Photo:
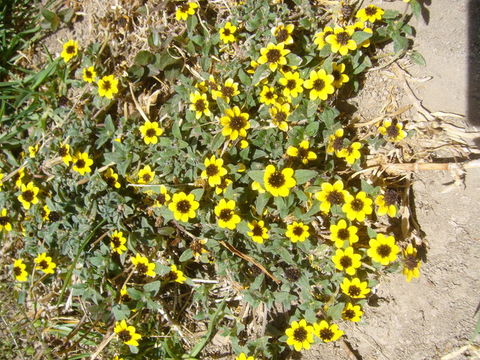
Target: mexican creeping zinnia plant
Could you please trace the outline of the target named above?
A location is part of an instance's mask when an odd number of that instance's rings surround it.
[[[352,225],[347,227],[347,223],[344,219],[340,219],[337,224],[330,224],[331,239],[334,243],[335,247],[339,248],[343,248],[346,240],[348,244],[351,245],[357,242],[359,238],[357,234],[358,228]]]
[[[301,222],[294,222],[291,224],[287,225],[287,230],[285,234],[290,240],[292,243],[301,242],[305,241],[310,235],[309,230],[309,226],[304,224]]]
[[[56,264],[53,262],[51,257],[47,256],[46,252],[44,252],[40,254],[33,260],[36,264],[35,269],[41,270],[43,273],[48,274],[52,274],[56,271],[53,270],[56,268]]]
[[[146,145],[150,144],[154,145],[157,144],[158,140],[158,136],[161,136],[163,133],[163,129],[159,127],[159,126],[158,122],[154,121],[155,122],[151,122],[147,120],[143,125],[139,127],[142,136],[144,141]]]
[[[287,342],[288,345],[293,346],[296,351],[300,351],[304,349],[308,350],[314,341],[313,337],[314,333],[314,329],[313,326],[307,324],[306,320],[303,319],[298,322],[297,321],[293,321],[288,329],[286,329],[285,333],[288,337]]]
[[[263,244],[265,240],[269,238],[268,231],[267,227],[266,228],[263,220],[250,222],[249,221],[248,226],[250,230],[246,235],[250,236],[253,241],[260,244]]]
[[[341,180],[337,180],[333,185],[327,182],[321,184],[321,191],[315,194],[316,199],[321,202],[320,207],[320,211],[327,213],[330,211],[332,205],[341,205],[345,203],[346,198],[350,195],[347,190],[344,189],[344,185]]]
[[[234,211],[236,204],[237,203],[233,200],[226,201],[225,199],[221,199],[217,206],[215,208],[215,213],[219,227],[223,228],[227,228],[231,230],[235,229],[237,225],[241,220],[240,218]]]
[[[284,48],[284,44],[282,43],[277,45],[270,43],[265,47],[260,50],[261,55],[257,61],[259,64],[263,64],[268,63],[269,67],[272,72],[277,70],[280,65],[287,65],[287,60],[285,56],[290,53],[290,50]]]
[[[93,160],[89,158],[88,153],[85,152],[81,153],[79,152],[73,157],[72,162],[73,164],[72,169],[76,172],[77,172],[81,175],[85,175],[85,173],[89,173],[92,171],[90,167],[93,163]]]
[[[142,337],[140,334],[136,333],[136,330],[134,326],[129,326],[126,321],[127,320],[122,320],[119,322],[115,322],[114,332],[123,343],[130,346],[139,346],[138,339],[139,341]]]
[[[339,326],[335,324],[330,325],[327,321],[323,320],[318,323],[313,324],[314,334],[319,338],[325,343],[335,341],[345,333],[337,327]]]
[[[185,221],[183,222],[188,222],[190,218],[196,218],[196,211],[199,207],[199,203],[195,199],[193,194],[188,195],[183,192],[173,194],[172,200],[169,205],[169,208],[172,212],[176,220]]]
[[[191,104],[190,106],[190,110],[194,111],[197,121],[203,115],[207,116],[211,116],[211,113],[209,109],[209,103],[207,99],[207,95],[205,94],[201,94],[201,93],[197,91],[195,92],[190,94],[190,100]]]
[[[333,85],[335,79],[333,75],[327,74],[324,69],[316,70],[311,71],[310,76],[303,84],[306,89],[311,89],[309,96],[310,100],[314,100],[318,98],[322,100],[327,100],[328,96],[334,93],[335,89]]]
[[[250,114],[241,112],[240,108],[236,106],[232,108],[225,110],[225,116],[220,118],[220,122],[223,126],[222,135],[231,139],[229,140],[236,140],[239,136],[244,137],[247,135],[246,130],[250,128],[249,115]]]
[[[68,40],[67,42],[63,44],[63,49],[61,53],[61,56],[65,62],[66,63],[67,63],[74,57],[78,54],[78,43],[74,40]]]
[[[145,276],[154,277],[156,276],[155,269],[155,263],[151,262],[149,262],[148,258],[137,253],[135,257],[131,256],[130,260],[135,267],[136,270],[140,275]]]
[[[382,234],[378,234],[376,239],[370,239],[369,244],[370,247],[367,251],[367,255],[374,261],[382,264],[383,265],[387,265],[396,260],[397,255],[400,251],[399,247],[395,243],[395,238],[392,236],[386,236]]]
[[[206,169],[202,171],[201,176],[204,179],[208,179],[208,182],[211,187],[214,187],[221,184],[223,175],[224,177],[227,173],[227,170],[223,166],[223,159],[219,158],[218,160],[213,154],[210,158],[205,158],[204,163]]]
[[[105,97],[108,99],[113,99],[114,95],[118,93],[118,79],[117,79],[112,75],[101,77],[103,78],[98,81],[98,90],[99,94],[101,97]]]
[[[220,36],[220,40],[222,40],[224,44],[232,43],[236,41],[235,35],[234,35],[237,29],[237,27],[232,24],[230,23],[232,22],[227,22],[223,28],[221,28],[219,32]]]
[[[366,192],[361,191],[354,196],[349,194],[346,198],[345,203],[342,208],[342,210],[346,215],[348,219],[352,221],[355,220],[362,222],[365,220],[366,216],[372,214],[372,199],[368,198]]]
[[[26,210],[30,209],[30,208],[32,204],[34,205],[38,203],[38,198],[37,196],[39,192],[39,188],[35,186],[33,182],[29,182],[27,185],[23,184],[21,186],[21,193],[18,197],[18,199]]]
[[[0,213],[0,231],[6,230],[4,231],[8,232],[12,230],[12,228],[11,221],[8,215],[7,209],[3,208]]]
[[[27,281],[28,277],[28,272],[24,269],[26,269],[26,265],[24,263],[22,259],[18,259],[14,261],[13,268],[13,273],[14,275],[16,280],[20,282],[24,282]]]
[[[403,273],[406,278],[406,282],[410,282],[412,278],[418,278],[420,274],[420,270],[421,261],[417,257],[417,251],[412,244],[408,244],[407,248],[403,252],[404,257],[403,264],[404,262]]]
[[[365,298],[368,293],[370,293],[370,289],[369,289],[366,281],[362,282],[359,278],[354,278],[351,280],[345,277],[341,285],[342,292],[352,298],[356,299],[360,299]]]
[[[289,195],[290,189],[296,185],[295,179],[293,178],[294,174],[294,170],[291,168],[285,168],[281,171],[276,169],[274,165],[268,165],[265,170],[263,179],[266,191],[276,197],[278,196],[285,197]]]

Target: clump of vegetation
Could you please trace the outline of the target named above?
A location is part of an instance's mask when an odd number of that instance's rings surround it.
[[[314,343],[335,341],[344,336],[343,322],[360,322],[369,296],[382,273],[403,269],[408,281],[418,276],[420,263],[415,248],[395,230],[400,222],[398,211],[404,186],[401,180],[362,172],[366,157],[380,147],[393,146],[409,135],[398,118],[379,122],[376,134],[355,128],[351,114],[342,110],[346,100],[361,92],[364,73],[377,62],[378,51],[391,42],[395,53],[422,59],[410,50],[412,30],[407,16],[372,5],[362,6],[350,2],[330,4],[297,0],[285,2],[247,1],[236,4],[172,2],[163,10],[174,32],[171,37],[152,29],[147,40],[149,48],[139,52],[125,72],[117,67],[107,42],[83,44],[74,39],[66,39],[59,57],[50,56],[44,69],[35,74],[9,74],[9,94],[3,95],[0,143],[0,229],[4,242],[10,244],[11,290],[27,318],[41,331],[44,356],[74,359],[115,355],[117,359],[154,358],[174,359],[207,357],[209,342],[216,333],[227,336],[236,359],[278,359],[310,347]],[[57,27],[61,15],[44,10],[44,18]],[[137,14],[148,14],[148,5],[136,9]],[[418,12],[418,3],[411,0],[411,8]]]

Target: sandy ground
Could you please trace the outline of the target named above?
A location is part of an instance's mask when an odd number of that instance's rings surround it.
[[[380,284],[377,295],[381,298],[377,307],[367,307],[363,322],[346,330],[348,342],[352,345],[353,353],[341,343],[315,346],[312,350],[303,354],[303,359],[364,359],[418,360],[429,359],[455,360],[466,359],[480,359],[480,353],[472,343],[475,327],[478,317],[476,313],[480,300],[480,233],[479,224],[480,212],[476,205],[480,202],[480,169],[467,170],[464,185],[448,187],[454,180],[452,174],[446,171],[433,171],[417,173],[414,177],[415,206],[420,227],[424,232],[428,248],[426,262],[422,264],[421,277],[407,284],[401,274],[387,275]],[[416,83],[415,92],[428,110],[468,114],[470,123],[478,124],[477,113],[470,110],[479,107],[474,101],[476,94],[472,94],[472,77],[477,80],[479,72],[477,55],[479,47],[477,32],[468,29],[470,17],[478,13],[478,9],[469,8],[467,0],[435,0],[428,8],[430,12],[429,24],[414,19],[413,24],[417,31],[414,47],[423,55],[427,63],[426,67],[413,66],[409,70],[414,76],[432,76],[431,81]],[[381,103],[379,97],[385,99],[390,91],[400,91],[393,82],[380,89],[372,89],[371,103]],[[383,3],[384,7],[403,8],[401,3]],[[457,126],[466,126],[466,121],[456,119]],[[403,99],[404,104],[408,104],[408,99]]]

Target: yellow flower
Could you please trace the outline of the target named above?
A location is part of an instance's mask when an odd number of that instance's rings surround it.
[[[131,298],[129,294],[128,290],[124,285],[120,291],[120,296],[119,301],[123,303],[125,303],[131,301]]]
[[[119,323],[118,320],[115,324],[114,331],[118,336],[121,341],[125,344],[131,346],[137,346],[139,345],[138,340],[140,340],[142,336],[140,334],[136,333],[136,330],[134,326],[129,326],[126,322],[126,320],[121,320]]]
[[[39,148],[39,144],[35,144],[37,145],[31,146],[28,147],[29,155],[30,158],[35,158],[35,157],[37,153]]]
[[[70,146],[67,144],[63,144],[59,147],[58,151],[58,155],[62,157],[63,162],[68,166],[73,160],[72,156],[70,154]]]
[[[347,227],[346,221],[342,219],[336,225],[334,224],[330,225],[331,239],[334,243],[337,248],[342,248],[346,240],[351,245],[358,242],[359,238],[357,234],[358,228],[355,226],[351,226]]]
[[[370,239],[369,244],[370,247],[367,251],[367,255],[374,261],[382,264],[383,265],[387,265],[396,260],[397,255],[400,251],[399,247],[395,243],[395,238],[392,236],[386,236],[382,234],[378,234],[376,239]]]
[[[12,180],[15,181],[15,186],[20,189],[22,187],[23,183],[23,179],[25,175],[25,169],[23,168],[19,168],[17,172],[13,175]]]
[[[356,273],[356,269],[361,266],[361,254],[355,254],[353,247],[349,246],[345,250],[337,249],[335,254],[332,258],[336,268],[341,271],[345,271],[349,275],[353,275]]]
[[[20,282],[26,282],[28,278],[28,274],[26,270],[26,265],[24,264],[22,259],[17,259],[14,261],[13,268],[13,272],[16,280]]]
[[[0,172],[0,191],[2,191],[2,188],[3,184],[2,180],[4,176],[4,174]]]
[[[331,154],[335,153],[338,157],[338,153],[343,149],[343,140],[344,130],[342,129],[337,129],[334,134],[330,135],[328,139],[327,149],[326,150],[327,154]]]
[[[349,194],[348,191],[344,190],[344,186],[342,180],[337,180],[333,185],[326,182],[321,185],[322,190],[315,194],[316,199],[321,202],[320,207],[320,211],[327,213],[330,211],[332,205],[341,205],[345,203],[345,200]]]
[[[51,211],[48,206],[49,205],[44,205],[41,211],[42,219],[43,221],[47,221],[49,220],[49,216],[51,212]]]
[[[227,109],[225,111],[225,115],[220,120],[220,122],[224,127],[222,131],[222,135],[231,139],[229,140],[236,140],[239,136],[246,137],[246,130],[250,128],[249,115],[248,113],[242,113],[238,106],[234,106],[233,108]]]
[[[155,177],[155,173],[151,168],[149,165],[145,165],[138,173],[138,183],[141,184],[147,184],[153,181],[154,177]]]
[[[283,43],[277,45],[270,43],[265,47],[260,50],[261,55],[257,61],[259,64],[263,64],[268,63],[271,71],[276,71],[279,65],[286,65],[287,61],[285,56],[291,51],[285,48]]]
[[[155,269],[155,263],[149,261],[147,257],[140,255],[142,254],[136,253],[135,257],[131,255],[130,260],[135,267],[135,268],[141,275],[146,276],[154,277],[156,276]]]
[[[328,35],[324,40],[331,45],[332,52],[337,53],[337,52],[344,56],[350,51],[357,49],[357,45],[355,41],[351,37],[355,31],[351,28],[344,29],[340,27],[335,27],[333,34]]]
[[[283,95],[288,98],[296,98],[299,94],[303,92],[303,86],[304,80],[300,76],[299,72],[285,72],[283,77],[279,79],[279,83],[283,86]]]
[[[287,150],[287,154],[288,156],[297,158],[302,161],[303,164],[308,164],[308,162],[316,159],[317,155],[312,151],[310,151],[310,145],[308,140],[303,140],[299,145],[297,149],[297,147],[289,146]]]
[[[324,69],[321,69],[317,71],[314,70],[310,72],[310,76],[303,84],[306,89],[311,89],[309,96],[310,100],[314,100],[318,98],[322,100],[326,100],[330,94],[333,94],[335,90],[333,86],[334,76],[326,73]]]
[[[341,288],[344,294],[348,295],[349,297],[357,299],[360,298],[365,298],[365,297],[369,292],[370,294],[370,290],[366,281],[365,282],[361,282],[359,278],[354,278],[351,280],[345,277],[341,285]]]
[[[237,225],[241,220],[240,218],[234,211],[236,204],[237,203],[233,200],[226,201],[225,199],[221,199],[217,206],[215,207],[214,211],[217,218],[217,222],[219,227],[223,228],[227,228],[231,230],[235,229]]]
[[[327,343],[328,342],[335,341],[339,338],[345,333],[337,327],[339,326],[335,324],[329,325],[327,321],[323,320],[318,323],[313,324],[314,332],[315,335],[320,338],[323,342]]]
[[[240,355],[236,357],[235,360],[254,360],[256,359],[252,356],[248,356],[248,358],[246,354],[242,352],[242,353],[238,354]]]
[[[182,284],[185,282],[186,278],[181,270],[177,269],[177,266],[175,265],[171,265],[170,268],[171,271],[170,272],[167,276],[170,281],[173,281]]]
[[[116,254],[120,255],[124,252],[127,251],[127,247],[125,246],[126,240],[127,239],[123,236],[123,232],[119,231],[114,231],[111,236],[110,239],[110,244],[112,251],[118,253]]]
[[[421,265],[421,261],[417,257],[417,250],[410,243],[403,252],[404,256],[404,262],[403,273],[406,277],[406,282],[410,282],[412,278],[418,278],[420,274],[419,270]]]
[[[115,356],[114,356],[113,360],[125,360],[117,355]]]
[[[271,33],[275,38],[278,44],[282,43],[286,45],[294,44],[293,43],[293,39],[291,35],[292,34],[294,29],[294,25],[292,24],[284,25],[282,22],[275,27],[271,29]]]
[[[398,195],[396,191],[392,189],[386,189],[384,195],[378,195],[375,200],[375,204],[378,206],[377,215],[382,216],[388,214],[389,217],[395,217],[397,211],[396,204],[398,199]]]
[[[223,158],[216,159],[215,155],[212,155],[210,159],[205,157],[204,164],[206,169],[202,171],[201,176],[204,179],[208,179],[208,182],[211,187],[214,187],[221,184],[221,178],[227,174],[227,170],[223,166]]]
[[[257,68],[259,64],[254,60],[251,60],[250,63],[250,67],[245,71],[250,74],[254,74],[256,69]]]
[[[268,233],[268,229],[264,226],[264,222],[265,221],[262,220],[258,221],[248,222],[248,226],[251,231],[246,234],[251,237],[254,242],[261,244],[263,244],[264,240],[267,240],[269,237]]]
[[[301,222],[294,222],[291,224],[287,225],[287,230],[285,234],[288,237],[292,243],[301,242],[305,241],[310,235],[309,232],[309,226],[304,224]]]
[[[358,150],[362,148],[362,144],[358,142],[354,142],[349,145],[338,152],[337,156],[340,158],[345,158],[348,164],[352,165],[353,164],[354,164],[357,159],[360,159],[361,155],[360,151]]]
[[[345,74],[344,75],[345,68],[345,64],[342,63],[338,64],[334,62],[332,64],[332,75],[334,79],[333,84],[334,88],[340,88],[343,84],[348,82],[349,81],[349,77]]]
[[[26,210],[30,209],[31,205],[33,204],[37,204],[38,200],[37,195],[39,191],[39,188],[35,186],[33,182],[29,182],[27,185],[23,184],[21,186],[21,191],[22,193],[17,197],[18,199]]]
[[[373,23],[378,20],[381,20],[384,13],[384,10],[374,5],[368,5],[367,7],[359,10],[356,15],[357,18],[364,22],[369,22]]]
[[[303,349],[309,350],[311,345],[314,341],[313,337],[314,333],[314,329],[313,326],[307,324],[306,320],[303,319],[298,322],[294,320],[290,325],[290,326],[285,332],[288,338],[287,340],[287,344],[294,347],[296,351],[300,351]]]
[[[360,321],[361,317],[363,314],[363,312],[360,305],[354,305],[350,303],[347,303],[342,313],[342,318],[349,321],[356,322]]]
[[[212,96],[213,100],[215,100],[220,97],[220,98],[224,99],[227,103],[230,103],[230,99],[234,96],[236,96],[241,93],[238,90],[238,83],[235,83],[232,78],[228,78],[225,82],[224,85],[219,85],[217,89],[212,90]]]
[[[397,123],[393,124],[391,120],[384,120],[382,126],[379,127],[378,131],[388,140],[394,142],[400,141],[406,137],[406,133],[403,129],[403,125],[401,123]]]
[[[72,158],[73,165],[72,169],[77,172],[81,175],[84,175],[85,173],[89,173],[92,171],[90,167],[93,163],[93,160],[89,158],[88,153],[84,152],[83,153],[77,152],[77,154]]]
[[[119,189],[121,186],[120,182],[118,182],[118,174],[117,174],[110,168],[108,168],[105,173],[104,178],[107,184],[112,187]]]
[[[78,44],[76,41],[72,40],[68,40],[67,42],[63,44],[63,51],[62,51],[60,56],[63,58],[66,63],[70,61],[72,58],[78,54]]]
[[[320,50],[326,45],[325,38],[330,35],[334,33],[333,28],[329,27],[331,26],[326,26],[323,30],[322,32],[315,34],[314,38],[314,42],[317,46],[318,50]]]
[[[373,30],[372,29],[365,26],[365,23],[360,21],[361,22],[357,22],[354,24],[346,27],[353,29],[354,33],[356,31],[362,31],[371,34],[373,34]],[[371,44],[370,38],[357,45],[359,46],[356,47],[364,47],[366,48],[370,46]]]
[[[176,12],[176,20],[180,21],[181,20],[186,21],[189,15],[194,15],[195,13],[195,9],[198,8],[198,4],[191,2],[187,3],[185,3],[177,7]]]
[[[83,80],[88,83],[92,83],[95,82],[97,75],[95,71],[94,66],[89,66],[91,67],[85,68],[82,71],[82,76]]]
[[[158,136],[161,136],[163,133],[163,129],[159,127],[159,126],[158,122],[151,122],[147,120],[139,129],[142,135],[145,144],[153,144],[153,145],[157,144],[158,140]]]
[[[260,94],[260,102],[269,105],[275,104],[278,97],[279,96],[275,93],[275,89],[272,87],[267,86],[263,86],[262,90]]]
[[[52,274],[56,271],[53,270],[56,268],[56,264],[53,262],[51,257],[47,256],[46,252],[44,252],[40,254],[33,260],[37,264],[34,268],[40,270],[46,274]]]
[[[201,94],[201,93],[197,91],[195,92],[190,94],[190,100],[191,104],[190,106],[190,110],[195,111],[196,117],[196,119],[199,119],[202,115],[203,114],[208,117],[212,115],[209,109],[209,103],[207,99],[207,95],[205,94]]]
[[[345,203],[342,207],[342,210],[350,221],[356,220],[362,222],[365,220],[366,215],[370,215],[372,212],[372,208],[371,206],[373,202],[370,198],[368,198],[366,192],[360,191],[355,197],[349,194],[346,198]]]
[[[281,130],[283,131],[287,131],[288,129],[288,125],[287,121],[288,117],[291,113],[292,112],[290,104],[288,103],[283,104],[275,103],[273,107],[270,108],[270,114],[272,117],[272,123],[276,126]]]
[[[195,261],[198,261],[201,255],[209,252],[205,247],[205,243],[206,245],[207,241],[206,239],[197,239],[193,240],[189,247],[192,251]]]
[[[247,148],[249,145],[249,144],[247,140],[243,140],[243,139],[238,143],[240,144],[240,148],[243,149]],[[239,172],[241,172],[240,170]]]
[[[105,97],[109,99],[112,99],[114,95],[118,93],[118,79],[117,79],[112,75],[101,77],[103,78],[98,81],[98,91],[100,96]]]
[[[254,181],[251,186],[252,190],[257,191],[260,193],[265,193],[265,191],[261,185],[261,184],[256,181]]]
[[[171,196],[169,195],[167,190],[165,186],[161,184],[160,188],[160,192],[155,199],[154,207],[159,207],[167,205],[171,198]]]
[[[227,22],[224,27],[220,29],[219,33],[220,35],[220,39],[224,42],[222,43],[228,44],[229,42],[233,42],[232,43],[236,41],[235,35],[234,35],[237,29],[237,27],[233,25],[229,22]]]
[[[173,194],[172,202],[169,205],[169,209],[173,212],[175,219],[181,221],[188,222],[190,218],[195,218],[196,216],[195,210],[199,208],[199,203],[195,199],[193,194],[187,195],[183,192]]]
[[[295,179],[293,178],[294,174],[294,170],[291,168],[286,168],[280,171],[276,169],[274,165],[268,165],[265,170],[263,179],[264,181],[264,185],[266,190],[275,197],[279,196],[284,197],[288,196],[290,192],[290,188],[294,187],[296,183]]]
[[[12,230],[12,226],[10,222],[10,219],[7,212],[7,209],[3,208],[1,212],[0,213],[0,231],[6,230],[4,231],[9,232]]]
[[[222,194],[225,190],[232,182],[232,180],[225,178],[221,178],[221,182],[220,184],[216,186],[215,191],[216,194],[218,195]]]

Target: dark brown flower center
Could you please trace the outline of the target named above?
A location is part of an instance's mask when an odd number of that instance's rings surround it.
[[[145,182],[149,182],[151,178],[151,175],[149,174],[144,174],[142,177],[143,181]]]
[[[207,166],[206,171],[207,176],[211,177],[216,175],[220,172],[219,171],[218,167],[214,164],[209,164],[211,165]]]
[[[290,79],[287,81],[286,88],[287,88],[291,90],[295,89],[296,85],[296,80],[292,79]]]
[[[309,151],[309,149],[306,149],[302,147],[299,147],[298,150],[298,157],[301,159],[308,159]]]
[[[233,96],[234,92],[234,88],[231,86],[222,86],[221,91],[223,97],[227,97],[228,98],[232,96]]]
[[[246,122],[243,116],[235,116],[231,118],[230,122],[230,126],[233,130],[237,130],[237,131],[245,127],[246,123]]]
[[[102,86],[103,90],[108,91],[111,89],[112,85],[110,81],[106,80],[104,80],[102,84]]]
[[[327,197],[327,201],[331,203],[333,205],[338,205],[343,203],[344,201],[344,194],[338,191],[334,190],[330,192]]]
[[[359,212],[360,211],[364,208],[364,203],[363,201],[359,199],[356,199],[351,202],[351,208],[355,211]]]
[[[339,261],[341,266],[346,269],[347,268],[348,268],[353,265],[351,257],[347,256],[343,256]]]
[[[368,16],[372,16],[376,14],[377,13],[377,9],[375,7],[369,6],[365,8],[365,14]]]
[[[381,244],[383,245],[378,246],[376,251],[379,256],[383,258],[388,257],[391,253],[392,250],[390,246],[385,244]]]
[[[127,294],[122,294],[120,297],[120,301],[124,303],[129,302],[131,299],[129,295]]]
[[[316,79],[313,83],[313,89],[317,91],[320,91],[325,88],[325,84],[324,80],[320,79]]]
[[[22,269],[20,267],[14,266],[13,271],[15,276],[17,276],[21,275],[22,271]]]
[[[351,309],[348,309],[343,312],[344,319],[345,318],[350,320],[353,319],[355,316],[355,311]]]
[[[33,200],[34,196],[34,195],[33,191],[29,190],[27,190],[22,193],[22,195],[23,199],[28,202],[31,202]]]
[[[156,130],[152,128],[149,128],[146,132],[146,136],[148,137],[152,137],[156,136]]]
[[[114,236],[111,240],[114,245],[115,248],[119,248],[121,246],[121,242],[119,237],[118,236]]]
[[[353,297],[359,296],[361,294],[361,290],[358,286],[352,285],[351,284],[348,290],[349,295]]]
[[[142,274],[146,274],[148,270],[148,266],[146,264],[142,263],[138,263],[136,266],[137,271]]]
[[[125,329],[123,329],[118,333],[118,337],[119,337],[121,341],[126,342],[130,341],[132,338],[132,337],[129,331]]]
[[[55,222],[61,219],[59,218],[61,217],[59,213],[55,211],[51,211],[49,215],[49,221],[54,222]]]
[[[415,256],[411,255],[407,255],[404,261],[406,269],[412,270],[416,268],[418,264],[418,261]]]
[[[346,229],[340,229],[339,231],[338,229],[337,237],[342,240],[348,240],[350,235],[349,231]]]
[[[230,221],[233,216],[233,211],[230,209],[222,209],[220,212],[219,218],[224,221],[226,222]]]
[[[66,48],[66,53],[70,54],[74,54],[75,52],[75,46],[71,45]]]
[[[203,245],[200,241],[196,240],[190,244],[190,248],[193,252],[195,254],[201,254],[201,253],[203,249]]]
[[[42,261],[38,263],[38,267],[40,267],[42,269],[47,269],[49,265],[47,261],[46,260],[42,260]]]
[[[159,194],[156,199],[156,200],[160,205],[164,205],[166,201],[166,197],[165,194]]]
[[[230,29],[226,28],[224,28],[223,31],[223,35],[226,36],[227,36],[231,35]]]
[[[91,79],[93,76],[92,72],[90,70],[86,70],[85,73],[86,78]]]
[[[303,227],[301,226],[295,226],[293,230],[293,234],[298,237],[302,235],[304,231]]]
[[[395,190],[391,189],[387,189],[385,192],[384,197],[385,205],[389,206],[390,205],[394,205],[397,203],[398,199],[398,194]]]
[[[334,335],[333,331],[328,328],[323,328],[319,333],[321,339],[325,341],[330,341],[334,336]]]
[[[252,230],[253,235],[256,236],[262,236],[263,234],[263,229],[260,225],[256,224]]]
[[[349,34],[346,32],[341,32],[336,34],[336,38],[338,43],[343,46],[347,45],[350,38]]]
[[[9,222],[9,217],[5,216],[0,216],[0,225],[2,226],[6,226]]]
[[[280,29],[276,31],[275,37],[278,43],[281,43],[287,40],[289,36],[289,35],[288,31],[284,28],[280,28]]]
[[[77,168],[79,168],[80,169],[85,167],[86,165],[85,161],[82,159],[78,159],[80,160],[77,160],[75,164]]]
[[[343,138],[341,137],[335,137],[335,140],[333,141],[333,145],[332,145],[335,151],[341,151],[339,150],[343,149]]]
[[[273,99],[274,97],[274,93],[271,91],[267,91],[264,96],[265,96],[265,98],[269,99]]]
[[[105,180],[109,186],[114,187],[116,183],[116,179],[113,177],[107,177]]]
[[[339,70],[334,70],[332,73],[333,76],[335,81],[337,81],[341,80],[341,72],[337,71]]]
[[[203,112],[206,108],[206,104],[204,100],[202,99],[198,99],[194,104],[195,108],[197,112]]]
[[[284,175],[279,171],[275,171],[274,173],[270,174],[269,179],[268,177],[268,182],[271,186],[275,188],[279,188],[283,186],[285,184],[286,180]]]
[[[178,202],[176,206],[178,211],[181,213],[185,214],[189,212],[191,207],[191,205],[189,201],[187,200],[182,200]]]
[[[388,136],[389,137],[394,138],[398,136],[399,135],[399,131],[397,127],[397,126],[393,124],[386,128],[386,132]]]
[[[304,342],[307,338],[308,333],[306,329],[303,327],[298,327],[300,328],[295,329],[293,334],[293,338],[297,341],[300,342]]]
[[[267,51],[266,55],[268,62],[273,63],[275,63],[279,60],[281,56],[281,52],[277,49],[271,49]]]
[[[288,115],[284,112],[282,111],[278,111],[275,115],[275,121],[279,123],[286,121]]]
[[[58,154],[62,157],[64,157],[68,154],[68,150],[66,146],[61,146],[58,151]]]
[[[181,5],[180,6],[179,8],[181,12],[185,13],[190,9],[190,5],[187,3],[185,3]]]

